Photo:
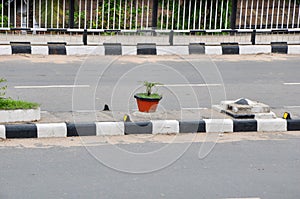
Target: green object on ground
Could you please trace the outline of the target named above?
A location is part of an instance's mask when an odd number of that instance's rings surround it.
[[[135,95],[141,98],[152,99],[161,99],[161,95],[160,95],[156,93],[149,95],[146,94],[148,93],[139,93]]]
[[[15,100],[8,98],[0,98],[0,110],[8,110],[25,109],[35,109],[39,107],[39,104],[30,102],[23,101],[19,100]]]

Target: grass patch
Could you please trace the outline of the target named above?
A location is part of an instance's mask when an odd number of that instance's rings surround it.
[[[0,110],[8,110],[25,109],[35,109],[39,107],[39,104],[30,102],[23,101],[19,100],[15,100],[8,98],[9,99],[1,98],[0,99]]]
[[[148,93],[139,93],[135,95],[141,98],[150,99],[161,99],[161,95],[160,95],[156,93],[149,95],[146,94]]]

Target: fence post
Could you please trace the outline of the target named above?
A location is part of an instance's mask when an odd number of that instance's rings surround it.
[[[69,11],[70,9],[69,20],[69,28],[74,28],[74,12],[75,8],[74,4],[74,0],[69,0],[69,4],[70,6]]]
[[[152,29],[154,29],[154,31],[157,27],[158,11],[158,0],[153,0],[152,9]]]
[[[230,27],[232,30],[236,29],[236,23],[237,7],[237,0],[232,0],[232,9],[231,14]]]

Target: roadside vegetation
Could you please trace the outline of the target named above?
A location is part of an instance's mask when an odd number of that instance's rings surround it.
[[[6,93],[7,85],[2,85],[8,80],[1,78],[0,79],[0,110],[9,110],[26,109],[35,109],[39,107],[39,104],[35,103],[18,100],[14,100],[10,98],[7,98],[5,97]]]

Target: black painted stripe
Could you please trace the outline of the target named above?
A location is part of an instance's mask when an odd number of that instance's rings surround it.
[[[287,120],[287,131],[299,131],[300,129],[300,119],[294,119],[290,120]]]
[[[153,128],[153,124],[150,122],[124,122],[125,135],[132,134],[152,134]]]
[[[6,138],[37,138],[37,128],[35,124],[23,124],[21,125],[5,125],[6,131]]]
[[[288,47],[287,42],[271,42],[271,45],[272,51],[270,52],[275,53],[284,54],[288,54]]]
[[[221,43],[222,50],[222,54],[239,54],[239,47],[238,43]]]
[[[157,55],[156,44],[154,43],[138,43],[137,46],[137,55]]]
[[[103,46],[104,44],[105,51],[105,55],[122,55],[122,47],[121,43],[104,43]]]
[[[30,42],[10,42],[12,51],[12,54],[31,54],[31,47]]]
[[[67,137],[80,136],[96,136],[96,124],[94,123],[68,123],[66,124],[67,128]]]
[[[66,42],[48,42],[48,51],[49,55],[66,55],[66,46],[65,48]]]
[[[179,132],[182,133],[189,133],[202,132],[206,132],[206,126],[205,121],[201,120],[197,121],[179,121]]]
[[[205,54],[205,44],[203,43],[190,43],[189,46],[189,54]]]
[[[233,131],[236,132],[256,132],[257,130],[257,121],[253,119],[249,120],[245,119],[243,120],[233,120]]]

